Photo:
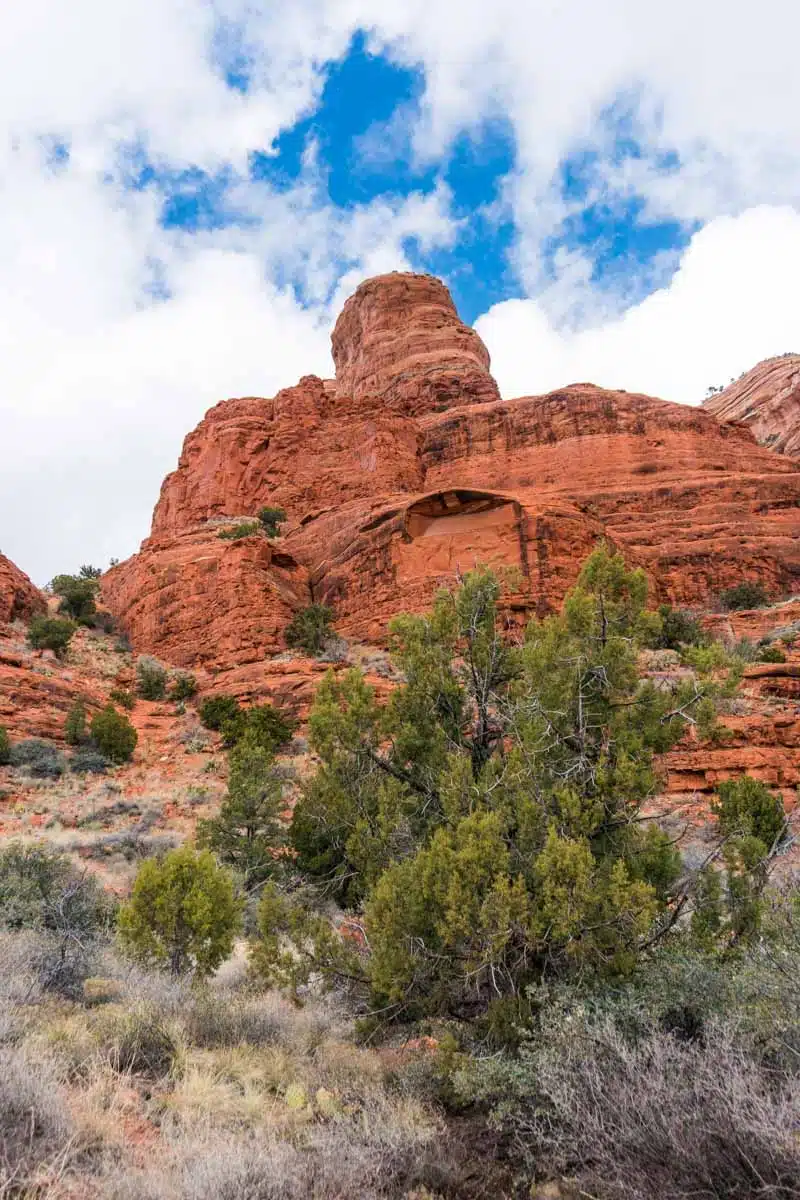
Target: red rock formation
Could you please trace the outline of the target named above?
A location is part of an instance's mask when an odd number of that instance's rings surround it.
[[[786,354],[775,358],[764,360],[727,387],[703,401],[704,407],[722,421],[743,421],[749,425],[758,441],[776,451],[794,457],[800,456],[800,354]]]
[[[338,389],[358,402],[413,416],[499,399],[498,387],[489,373],[490,357],[478,334],[460,321],[448,289],[433,276],[395,273],[366,280],[347,301],[332,333],[332,346]]]
[[[331,604],[344,637],[381,642],[388,619],[399,610],[424,610],[437,588],[479,561],[513,569],[508,613],[548,612],[558,605],[591,547],[604,536],[649,571],[655,598],[707,607],[718,591],[749,576],[759,579],[777,599],[800,581],[800,472],[790,459],[759,446],[742,423],[721,423],[707,411],[581,383],[550,394],[502,402],[488,370],[489,357],[477,335],[460,322],[445,286],[430,277],[397,274],[366,281],[347,302],[332,335],[337,381],[307,377],[270,400],[233,400],[217,405],[186,440],[178,468],[164,483],[150,535],[138,554],[103,577],[103,596],[139,648],[180,664],[227,669],[260,662],[282,648],[282,631],[294,610],[315,599]],[[284,506],[288,519],[277,541],[258,535],[235,543],[219,539],[220,528],[237,518],[251,517],[265,504]]]
[[[46,600],[44,596],[28,577],[7,558],[0,553],[0,625],[9,623],[17,619],[28,620],[37,613],[44,612],[46,608]]]

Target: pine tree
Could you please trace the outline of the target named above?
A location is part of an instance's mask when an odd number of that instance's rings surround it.
[[[279,850],[285,843],[285,826],[281,819],[283,808],[282,783],[276,772],[273,753],[252,738],[246,737],[231,751],[229,780],[227,794],[217,816],[198,824],[198,843],[213,851],[221,861],[241,874],[247,889],[259,885],[274,874],[280,862]]]

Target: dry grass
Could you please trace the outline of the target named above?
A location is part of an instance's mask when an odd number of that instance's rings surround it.
[[[47,997],[25,969],[32,939],[5,936],[0,942],[6,968],[0,987],[0,1124],[3,1130],[0,1196],[36,1194],[146,1200],[261,1198],[404,1197],[420,1184],[436,1194],[441,1183],[457,1179],[458,1167],[447,1164],[442,1121],[427,1104],[398,1087],[377,1053],[351,1044],[349,1021],[335,1003],[323,1001],[298,1008],[276,994],[254,994],[241,972],[228,973],[201,991],[172,978],[131,969],[106,950],[99,965],[106,977],[95,980],[91,1004]]]

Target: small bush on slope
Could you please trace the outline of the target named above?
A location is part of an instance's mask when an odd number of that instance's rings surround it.
[[[144,699],[153,701],[163,699],[166,693],[167,677],[167,672],[156,660],[147,656],[141,656],[137,662],[136,669],[136,683],[138,695]]]
[[[743,582],[720,593],[719,600],[722,607],[728,610],[743,610],[763,607],[769,603],[769,599],[763,585],[755,581],[743,581]]]
[[[58,658],[63,658],[77,627],[74,621],[43,616],[36,616],[31,622],[28,633],[28,641],[33,649],[51,649]]]
[[[55,745],[42,739],[33,738],[16,742],[10,747],[9,760],[12,765],[26,771],[35,778],[58,778],[63,774],[65,763],[64,758]]]
[[[138,740],[138,735],[132,724],[124,715],[117,712],[113,705],[109,704],[92,718],[91,725],[92,738],[100,752],[113,763],[123,763],[131,759]]]
[[[333,609],[321,604],[313,604],[295,613],[284,634],[288,646],[304,650],[310,656],[319,656],[332,632]]]

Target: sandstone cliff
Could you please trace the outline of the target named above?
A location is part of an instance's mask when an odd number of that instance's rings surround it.
[[[722,421],[743,421],[747,423],[760,443],[774,450],[793,457],[800,457],[800,354],[788,354],[762,361],[728,387],[704,400],[704,407]]]
[[[248,398],[221,402],[186,439],[177,469],[164,482],[149,536],[139,553],[103,577],[104,598],[137,647],[178,664],[224,669],[259,663],[284,649],[283,631],[294,610],[316,600],[334,607],[337,630],[346,638],[379,643],[394,612],[425,609],[436,589],[479,561],[514,569],[518,589],[509,599],[510,613],[551,612],[574,581],[580,563],[600,536],[609,539],[649,572],[654,598],[708,606],[720,589],[754,575],[776,599],[800,580],[800,471],[790,459],[760,446],[744,424],[721,422],[709,411],[580,383],[546,395],[501,401],[489,370],[489,355],[476,333],[461,323],[445,286],[431,276],[394,274],[366,281],[347,302],[332,333],[336,380],[304,379],[270,399]],[[255,515],[262,505],[281,505],[289,517],[280,537],[219,538],[226,526]]]
[[[0,553],[0,625],[7,624],[17,619],[28,620],[37,613],[44,612],[46,608],[46,599],[26,575],[7,558]]]

